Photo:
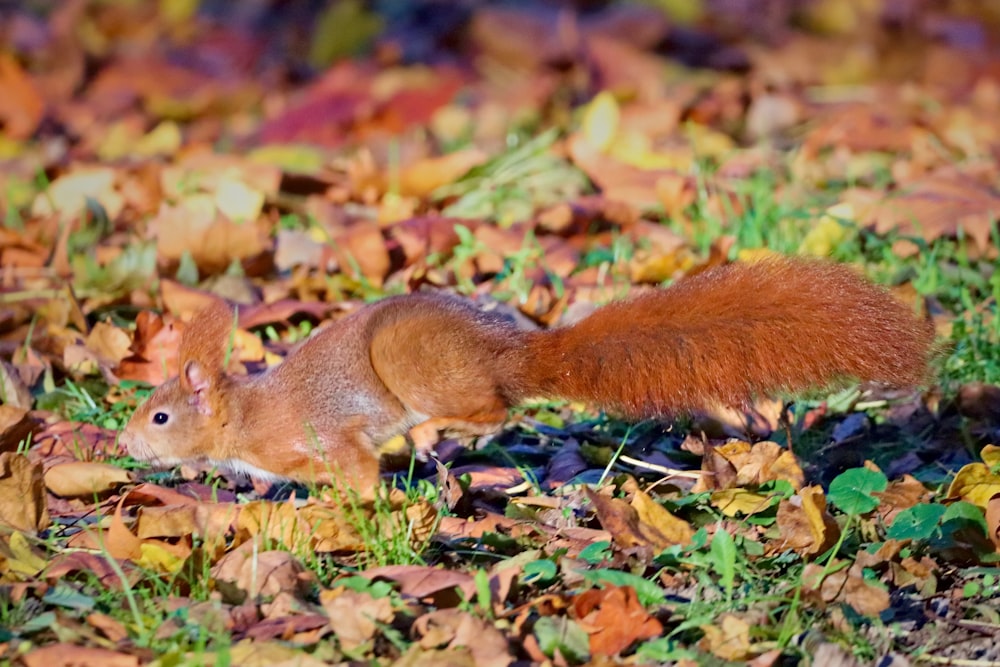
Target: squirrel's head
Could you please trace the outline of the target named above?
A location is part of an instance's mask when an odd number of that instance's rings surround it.
[[[145,403],[138,407],[120,435],[120,440],[134,459],[165,467],[176,465],[184,461],[224,458],[219,449],[224,446],[221,430],[226,418],[219,385],[225,379],[221,373],[210,374],[199,361],[187,360],[179,377],[171,379],[156,389]]]

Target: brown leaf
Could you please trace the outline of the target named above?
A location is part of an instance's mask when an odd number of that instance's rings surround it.
[[[573,603],[574,616],[582,628],[589,634],[591,654],[612,656],[623,652],[636,641],[658,637],[663,631],[663,625],[648,613],[639,602],[635,591],[631,586],[588,590],[576,597]]]
[[[135,528],[137,536],[141,539],[152,538],[198,537],[208,542],[221,539],[232,533],[232,529],[241,507],[233,503],[186,503],[182,505],[172,505],[160,507],[145,507],[138,515]],[[134,490],[129,497],[136,495]]]
[[[123,359],[131,355],[132,340],[127,332],[107,322],[102,321],[96,323],[87,336],[85,343],[88,349],[96,354],[98,359],[103,363],[109,366],[115,366]]]
[[[602,527],[610,533],[617,544],[622,548],[639,546],[648,548],[656,552],[685,540],[689,542],[691,535],[690,526],[682,525],[672,516],[663,522],[661,513],[650,509],[649,504],[639,500],[640,506],[662,526],[644,522],[636,508],[622,500],[608,497],[588,489],[587,496],[593,505]],[[667,513],[661,506],[662,513]]]
[[[689,544],[695,532],[694,528],[687,522],[675,516],[640,489],[636,488],[633,492],[631,504],[636,511],[641,524],[655,531],[658,544],[675,545],[673,544],[685,545]],[[630,490],[626,484],[626,490]]]
[[[86,617],[87,623],[99,631],[110,640],[116,643],[127,639],[128,635],[128,630],[122,623],[111,617],[105,614],[97,612],[93,612]]]
[[[890,597],[886,590],[867,581],[864,577],[860,565],[856,563],[849,568],[842,568],[821,579],[825,567],[815,563],[807,564],[802,576],[804,594],[818,599],[825,603],[846,602],[860,614],[871,616],[876,616],[890,607]]]
[[[1000,553],[1000,495],[996,495],[988,501],[986,511],[986,519],[988,534],[998,553]]]
[[[467,648],[471,653],[476,667],[506,667],[514,661],[507,639],[494,625],[459,609],[441,609],[421,616],[414,621],[413,630],[419,638],[419,647],[425,650],[430,650],[443,648],[454,649]]]
[[[294,551],[302,549],[313,551],[334,551],[357,550],[364,545],[348,521],[342,506],[335,504],[327,505],[315,503],[297,509],[292,502],[275,503],[266,501],[257,501],[244,504],[237,518],[237,536],[238,542],[260,534]]]
[[[385,240],[378,225],[372,221],[358,221],[334,237],[332,241],[334,255],[337,259],[342,271],[347,274],[359,279],[364,278],[377,287],[381,287],[389,271],[391,264]]]
[[[26,139],[33,135],[43,117],[45,110],[45,102],[30,78],[10,53],[0,54],[0,90],[4,91],[0,98],[0,122],[6,135],[13,139]]]
[[[24,443],[28,442],[39,429],[39,424],[30,414],[26,408],[5,403],[0,406],[0,452],[16,452]]]
[[[257,551],[256,541],[248,541],[219,560],[211,569],[212,576],[218,581],[231,584],[254,600],[259,596],[274,596],[281,592],[286,592],[298,597],[305,595],[312,586],[312,574],[297,561],[293,555],[285,551]]]
[[[0,388],[3,398],[3,408],[10,410],[23,409],[23,411],[30,410],[34,403],[34,399],[30,390],[21,376],[13,365],[5,361],[0,360]],[[7,432],[13,425],[11,415],[3,416],[2,422],[5,424],[2,442],[8,443],[13,435],[8,436]],[[0,448],[6,448],[1,443]]]
[[[834,544],[839,535],[839,529],[833,518],[826,510],[826,501],[821,488],[816,486],[802,488],[797,495],[780,502],[776,518],[781,536],[780,549],[790,548],[806,555],[815,555],[821,553]]]
[[[175,376],[179,373],[177,352],[181,335],[180,329],[172,324],[166,324],[161,316],[147,311],[141,311],[136,319],[136,327],[132,344],[133,355],[122,360],[116,370],[119,379],[143,381],[155,385],[161,384],[171,377]],[[163,284],[171,281],[161,280],[161,290],[169,289]]]
[[[42,467],[40,463],[33,463],[24,455],[4,451],[0,456],[0,524],[22,532],[34,534],[48,526],[50,521],[46,499]]]
[[[398,584],[400,593],[405,596],[421,599],[433,597],[439,600],[442,598],[455,602],[459,599],[453,594],[456,588],[474,593],[475,587],[472,576],[468,573],[433,567],[413,565],[399,565],[370,568],[359,573],[370,580],[387,579]],[[438,606],[444,605],[439,601]]]
[[[375,636],[380,624],[387,624],[393,621],[395,614],[391,600],[387,597],[375,598],[366,593],[342,589],[325,590],[320,593],[319,599],[328,617],[328,621],[335,634],[342,649],[346,651],[353,651],[371,640]]]
[[[872,214],[877,232],[881,234],[891,231],[897,231],[904,235],[920,236],[929,241],[944,237],[954,237],[960,229],[975,241],[980,252],[989,248],[996,210],[1000,209],[1000,193],[962,174],[942,174],[933,176],[911,184],[903,191],[884,200]]]
[[[191,255],[199,269],[207,273],[219,272],[227,268],[233,261],[251,258],[261,253],[265,248],[264,240],[254,221],[235,222],[220,214],[210,194],[193,194],[184,198],[174,205],[164,205],[148,225],[156,238],[158,254],[161,259],[170,262],[178,262],[186,252]]]
[[[134,481],[131,473],[114,465],[95,462],[74,461],[53,466],[44,472],[45,486],[54,494],[64,497],[92,497],[96,494],[100,495]]]
[[[699,642],[700,647],[725,660],[734,661],[744,661],[751,655],[750,632],[750,624],[745,620],[733,614],[726,614],[722,616],[720,625],[701,625],[704,636]]]
[[[137,667],[140,663],[138,656],[121,653],[102,648],[83,646],[73,643],[60,643],[34,649],[20,658],[25,667]]]

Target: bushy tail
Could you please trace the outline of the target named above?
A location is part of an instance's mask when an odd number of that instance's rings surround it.
[[[672,287],[606,306],[573,326],[528,335],[526,352],[511,385],[521,398],[540,396],[586,401],[633,417],[684,413],[716,405],[746,406],[754,396],[798,392],[851,378],[903,387],[925,382],[933,347],[934,329],[881,287],[869,283],[846,266],[816,259],[776,258],[758,262],[729,264],[683,280]]]

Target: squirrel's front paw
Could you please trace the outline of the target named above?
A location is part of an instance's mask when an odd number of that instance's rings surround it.
[[[419,461],[424,462],[428,461],[431,457],[436,457],[435,447],[440,441],[440,435],[436,424],[433,421],[429,420],[412,427],[408,432],[409,438],[413,444],[416,457]]]

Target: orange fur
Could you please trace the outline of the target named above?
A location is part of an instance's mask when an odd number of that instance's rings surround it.
[[[202,459],[252,474],[327,483],[342,480],[369,492],[378,478],[378,444],[407,432],[420,448],[432,446],[439,432],[478,436],[501,428],[508,408],[532,396],[583,400],[633,416],[676,414],[716,405],[745,406],[755,395],[800,391],[850,378],[907,387],[924,381],[933,343],[933,330],[883,289],[864,280],[849,268],[824,261],[788,258],[720,267],[681,281],[672,287],[605,307],[573,326],[540,332],[521,331],[503,317],[478,311],[468,300],[428,292],[381,300],[325,328],[293,350],[282,364],[256,377],[234,378],[221,367],[233,317],[227,306],[214,306],[197,316],[185,331],[180,349],[182,376],[163,385],[137,410],[121,437],[134,457],[164,463]],[[166,422],[157,423],[157,413],[166,413]]]

